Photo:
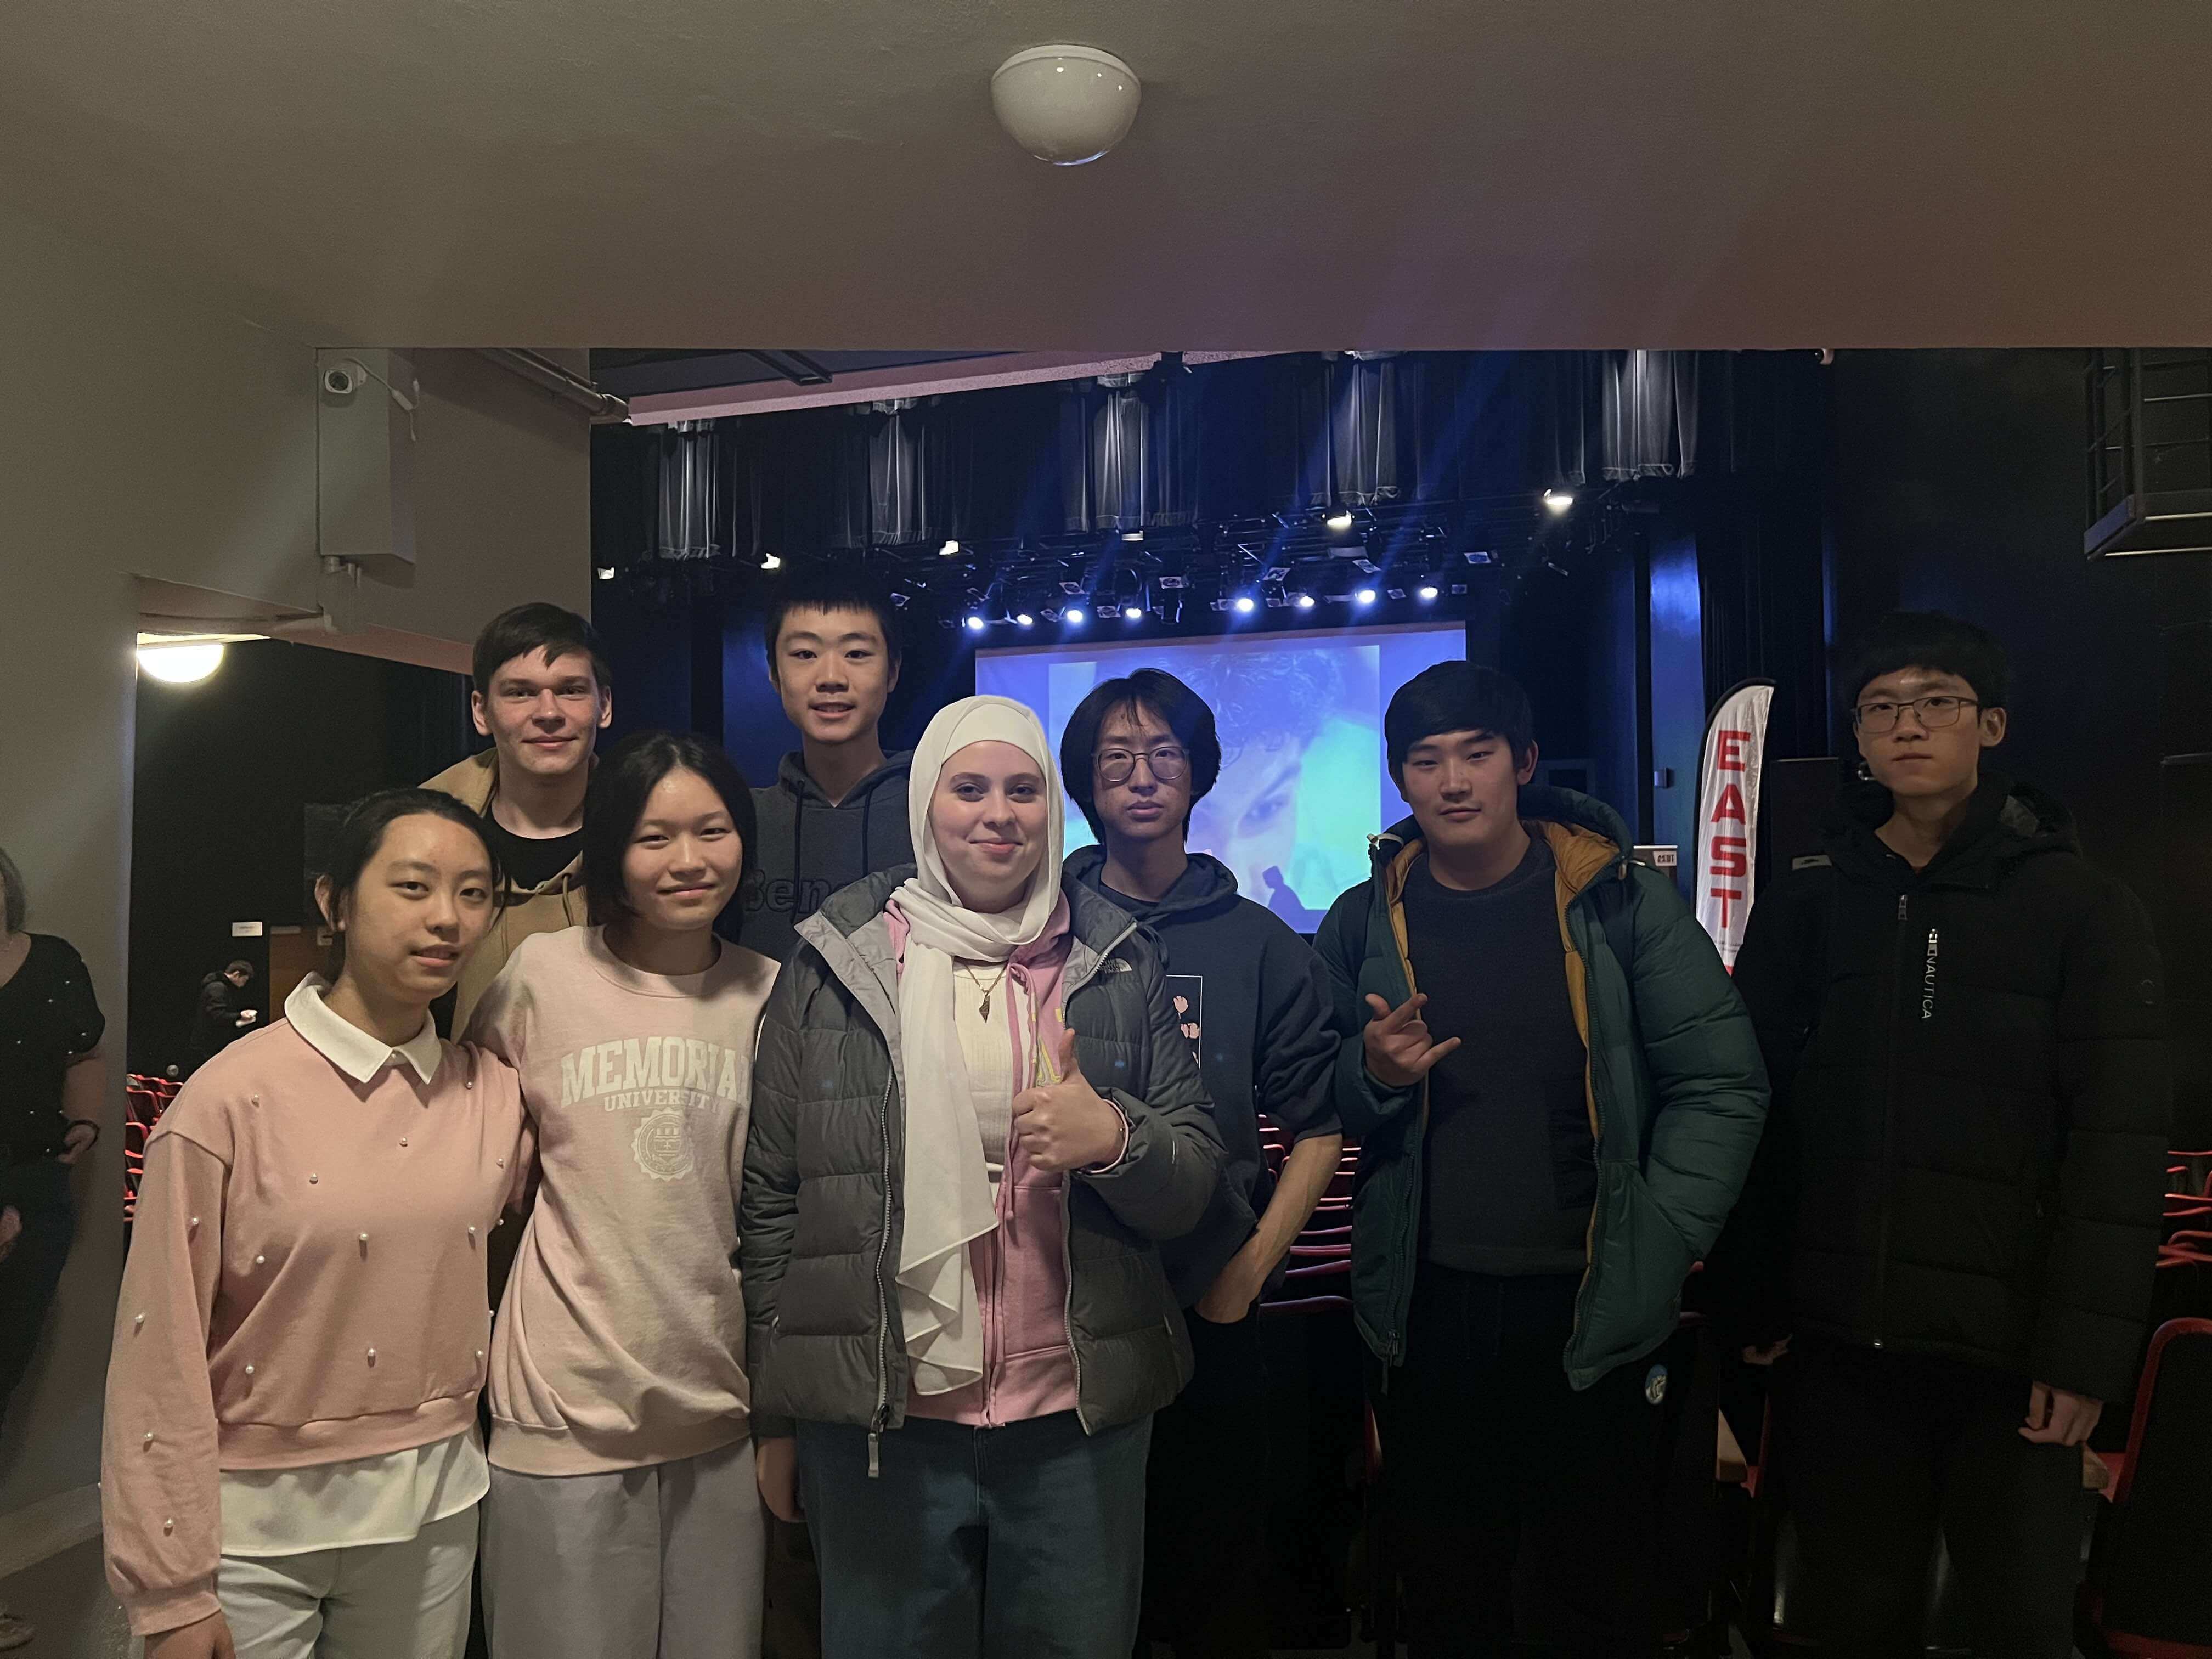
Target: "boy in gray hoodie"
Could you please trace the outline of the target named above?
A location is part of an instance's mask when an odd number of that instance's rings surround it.
[[[895,613],[884,592],[853,564],[823,562],[790,568],[767,617],[768,669],[787,714],[801,735],[801,748],[785,756],[775,784],[754,790],[759,846],[748,851],[741,933],[744,945],[782,962],[796,945],[796,926],[842,886],[914,859],[906,810],[908,751],[885,756],[878,732],[885,702],[899,676],[900,643]]]

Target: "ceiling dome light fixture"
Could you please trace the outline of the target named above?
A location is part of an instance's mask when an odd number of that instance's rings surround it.
[[[1086,621],[1086,613],[1080,606],[1067,606],[1061,612],[1063,623],[1072,627],[1080,627]]]
[[[1018,626],[1024,629],[1032,628],[1035,622],[1035,616],[1027,611],[1015,614],[1013,619]]]
[[[985,627],[984,619],[979,615],[971,613],[965,617],[964,625],[969,632],[981,632]]]
[[[1126,62],[1091,46],[1063,44],[1035,47],[1012,55],[994,73],[990,89],[994,110],[1006,132],[1030,155],[1058,166],[1075,166],[1099,159],[1118,144],[1133,123],[1141,99],[1141,83]]]
[[[164,683],[176,685],[195,684],[213,676],[223,660],[225,647],[223,642],[210,641],[140,645],[137,650],[137,662],[143,672]]]
[[[1235,611],[1239,614],[1251,614],[1255,607],[1255,602],[1250,595],[1239,595],[1233,602]]]
[[[1376,601],[1377,596],[1375,589],[1371,587],[1364,587],[1358,590],[1353,596],[1356,604],[1363,607],[1373,605]]]
[[[1303,592],[1297,595],[1294,602],[1296,608],[1302,610],[1310,610],[1315,608],[1316,602],[1314,594]]]
[[[1418,598],[1424,602],[1434,601],[1438,596],[1438,589],[1433,585],[1424,585],[1418,591]]]

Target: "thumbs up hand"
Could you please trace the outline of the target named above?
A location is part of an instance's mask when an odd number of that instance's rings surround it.
[[[1012,1102],[1014,1136],[1030,1163],[1042,1172],[1052,1173],[1107,1164],[1120,1156],[1124,1143],[1125,1124],[1119,1110],[1097,1093],[1084,1077],[1077,1056],[1074,1033],[1062,1028],[1036,1085],[1022,1091]]]

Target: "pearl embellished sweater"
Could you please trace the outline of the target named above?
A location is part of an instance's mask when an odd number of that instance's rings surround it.
[[[110,1582],[141,1636],[194,1622],[220,1610],[214,1587],[223,1542],[219,1493],[222,1471],[300,1469],[425,1447],[471,1429],[489,1345],[484,1245],[521,1170],[524,1118],[514,1070],[477,1048],[449,1043],[428,1082],[402,1063],[357,1082],[283,1020],[227,1048],[188,1082],[149,1140],[133,1240],[119,1300],[107,1390],[102,1466],[103,1518]]]

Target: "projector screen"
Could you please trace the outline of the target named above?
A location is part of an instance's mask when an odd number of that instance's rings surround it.
[[[1175,674],[1215,710],[1224,756],[1219,780],[1194,812],[1188,845],[1220,859],[1235,874],[1240,893],[1267,906],[1300,932],[1312,933],[1337,895],[1370,873],[1366,837],[1399,820],[1407,811],[1383,763],[1382,713],[1391,692],[1424,667],[1464,655],[1464,628],[1452,623],[1165,641],[1066,642],[1052,647],[977,651],[976,690],[1017,699],[1037,710],[1055,750],[1075,706],[1099,683],[1149,665]],[[1071,802],[1066,842],[1071,850],[1095,839]]]

